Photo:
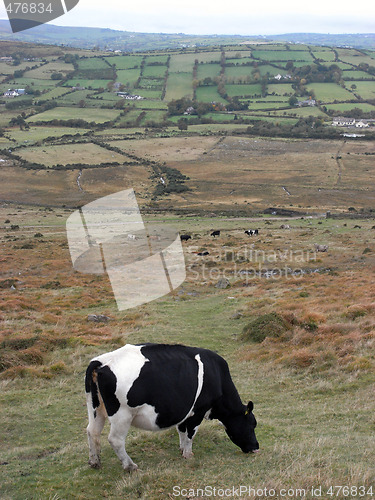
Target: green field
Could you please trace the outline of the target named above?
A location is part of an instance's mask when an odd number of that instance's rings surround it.
[[[261,96],[261,85],[259,84],[251,84],[235,85],[229,84],[225,86],[227,92],[229,96],[233,97],[234,96],[245,97],[249,96],[251,97],[257,95]]]
[[[106,88],[107,84],[111,82],[111,80],[105,79],[88,79],[77,77],[78,78],[68,80],[64,84],[65,87],[81,87],[85,88],[94,89]]]
[[[117,79],[116,81],[126,86],[126,87],[133,88],[135,84],[140,76],[140,69],[126,69],[124,70],[120,69],[122,70],[117,70]]]
[[[286,51],[279,50],[275,51],[269,50],[253,50],[252,54],[254,58],[269,61],[302,61],[308,63],[313,62],[313,58],[309,52],[299,51]]]
[[[80,119],[90,122],[93,121],[97,123],[102,123],[114,120],[120,115],[120,111],[108,109],[102,109],[99,111],[91,108],[81,108],[77,107],[58,107],[33,116],[26,120],[31,123],[44,122],[48,122],[54,120],[59,120]]]
[[[335,53],[332,51],[328,50],[320,51],[315,51],[314,49],[313,53],[314,57],[318,59],[320,59],[325,62],[334,62],[335,60]]]
[[[78,66],[79,70],[85,70],[106,69],[108,68],[108,64],[101,58],[92,57],[88,58],[85,58],[87,59],[82,58],[78,60]]]
[[[343,71],[342,78],[343,76],[343,80],[353,79],[357,79],[374,80],[375,76],[371,75],[370,74],[363,71],[360,71],[353,70],[349,71]]]
[[[192,84],[192,73],[184,73],[169,73],[166,90],[165,100],[169,101],[173,99],[178,99],[187,96],[191,97],[193,93]]]
[[[36,127],[31,126],[28,130],[21,130],[13,128],[8,130],[6,135],[16,142],[18,144],[32,143],[42,141],[47,138],[52,137],[60,137],[64,135],[71,135],[82,134],[86,133],[89,129],[79,129],[79,132],[77,129],[68,127],[44,127],[40,126]]]
[[[316,99],[320,100],[324,103],[329,103],[335,100],[349,100],[353,98],[352,94],[345,89],[340,86],[333,83],[315,83],[307,85],[308,90],[313,90],[315,94]]]
[[[141,96],[147,99],[157,99],[158,101],[158,105],[160,105],[160,101],[162,92],[161,88],[157,89],[153,88],[137,88],[135,91],[136,94]],[[139,105],[139,106],[143,107],[143,101],[141,101]],[[145,103],[146,107],[149,103]]]
[[[271,94],[276,93],[274,94],[282,96],[287,95],[293,95],[294,91],[292,84],[269,84],[267,88],[268,89],[268,93]]]
[[[209,77],[213,79],[215,77],[219,75],[221,70],[221,66],[218,64],[199,64],[198,67],[197,75],[198,79],[202,80],[205,78]],[[226,72],[228,69],[230,68],[226,68]]]
[[[227,101],[222,97],[220,95],[217,91],[217,88],[213,86],[201,86],[203,87],[198,87],[196,90],[196,96],[198,101],[207,102],[213,102],[213,101],[217,102],[226,103]]]
[[[348,103],[334,104],[330,104],[326,105],[327,109],[331,109],[337,111],[344,112],[357,108],[363,111],[364,113],[373,112],[375,111],[375,106],[371,104],[367,103],[363,103],[359,102],[360,103]]]
[[[35,69],[25,72],[24,76],[28,78],[43,79],[50,80],[53,73],[61,73],[64,75],[74,70],[73,64],[68,64],[61,62],[55,61],[44,65],[42,65]]]
[[[139,68],[142,62],[143,58],[143,56],[132,55],[133,56],[127,56],[117,55],[119,56],[114,56],[105,58],[105,60],[109,62],[111,65],[115,64],[117,69],[124,69]]]
[[[362,98],[362,99],[366,99],[373,100],[375,97],[375,82],[359,81],[352,81],[354,82],[349,82],[346,84],[350,87],[353,84],[355,84],[357,88],[355,89],[355,93],[359,94]]]
[[[146,77],[158,78],[163,79],[165,75],[167,68],[166,66],[146,66],[143,71],[143,76]]]
[[[184,73],[188,72],[192,72],[194,64],[195,59],[197,59],[197,55],[193,54],[180,54],[176,55],[171,55],[169,67],[169,72],[172,73],[182,72]]]

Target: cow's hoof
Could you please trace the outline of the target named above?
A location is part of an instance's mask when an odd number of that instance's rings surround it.
[[[138,470],[138,468],[137,464],[133,463],[129,465],[128,465],[123,469],[128,472],[133,472]]]
[[[89,461],[88,464],[89,464],[91,468],[97,469],[101,468],[101,464],[100,461],[94,462],[93,461]]]

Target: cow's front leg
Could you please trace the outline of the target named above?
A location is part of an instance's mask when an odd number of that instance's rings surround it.
[[[199,426],[203,419],[203,415],[197,414],[190,417],[186,420],[177,426],[178,433],[179,435],[180,449],[184,458],[191,458],[193,455],[192,446],[194,437],[198,430]]]
[[[119,410],[117,413],[109,418],[111,426],[108,438],[110,444],[120,460],[124,469],[128,471],[133,471],[138,469],[138,467],[132,460],[127,453],[125,447],[125,442],[132,420],[132,416],[127,410]]]

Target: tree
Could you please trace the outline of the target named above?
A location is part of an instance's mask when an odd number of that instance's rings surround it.
[[[84,108],[86,105],[86,103],[84,99],[82,99],[78,102],[78,106],[81,108]]]
[[[54,80],[61,80],[63,78],[63,74],[59,72],[53,72],[51,75],[51,79]]]
[[[178,128],[181,132],[182,131],[188,130],[188,120],[185,118],[180,118],[177,123]]]
[[[288,102],[289,102],[290,107],[291,106],[295,106],[298,102],[298,101],[297,97],[293,95],[293,96],[290,97]]]

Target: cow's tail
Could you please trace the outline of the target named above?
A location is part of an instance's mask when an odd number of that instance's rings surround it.
[[[97,370],[102,364],[100,361],[94,360],[90,362],[90,363],[86,371],[85,380],[85,389],[86,393],[89,418],[91,413],[95,418],[95,411],[100,405],[99,394],[99,390],[97,382]]]

